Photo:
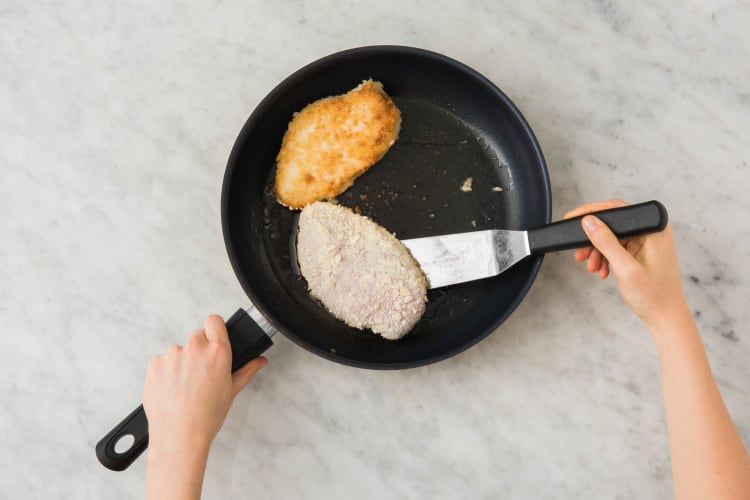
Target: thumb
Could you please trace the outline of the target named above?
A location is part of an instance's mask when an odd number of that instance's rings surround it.
[[[630,253],[621,245],[617,237],[603,221],[596,217],[591,215],[586,215],[582,220],[582,228],[595,248],[608,260],[615,270],[622,270],[623,268],[632,264],[634,260]]]
[[[236,396],[252,379],[261,368],[266,365],[268,361],[267,358],[261,356],[250,361],[237,370],[232,375],[232,381],[233,395]]]

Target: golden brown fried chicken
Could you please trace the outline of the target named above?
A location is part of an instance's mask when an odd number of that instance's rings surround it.
[[[286,206],[297,209],[315,201],[330,199],[341,193],[353,184],[354,180],[372,166],[387,152],[398,136],[401,121],[400,112],[391,99],[385,92],[380,82],[368,80],[344,95],[323,98],[310,104],[294,115],[283,138],[277,161],[275,189],[278,200]]]

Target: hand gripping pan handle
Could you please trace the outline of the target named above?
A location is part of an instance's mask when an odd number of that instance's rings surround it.
[[[126,470],[147,447],[149,439],[147,419],[142,404],[117,425],[96,444],[96,454],[101,464],[111,470],[118,471]],[[232,371],[235,371],[249,361],[257,357],[267,350],[273,343],[270,335],[253,320],[245,310],[239,308],[226,322],[232,353]],[[125,451],[119,451],[116,447],[118,441],[129,436],[133,436],[133,442]]]
[[[654,200],[647,202],[615,208],[592,213],[600,219],[621,239],[627,237],[661,231],[666,227],[668,220],[668,214],[664,205]],[[538,254],[590,246],[591,243],[581,226],[583,215],[574,218],[563,220],[528,231],[529,250],[533,254]]]

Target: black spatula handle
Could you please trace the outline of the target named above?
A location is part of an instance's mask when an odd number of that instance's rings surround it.
[[[111,470],[118,471],[125,470],[147,448],[149,439],[147,417],[141,404],[96,444],[96,454],[101,464]],[[232,349],[232,371],[236,370],[249,361],[257,357],[268,349],[273,343],[269,336],[243,309],[239,309],[226,323],[230,342]],[[126,436],[133,436],[134,440],[127,450],[117,452],[116,447],[118,441]]]
[[[656,200],[633,205],[605,210],[591,213],[600,219],[620,238],[661,231],[666,227],[668,220],[668,214],[666,208]],[[533,254],[541,254],[550,252],[590,246],[590,241],[581,227],[581,221],[584,216],[560,221],[528,231],[529,250]]]

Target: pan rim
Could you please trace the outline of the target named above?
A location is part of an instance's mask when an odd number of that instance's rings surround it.
[[[543,181],[545,206],[544,213],[545,222],[550,223],[552,209],[549,173],[541,148],[530,126],[519,110],[506,94],[485,76],[463,63],[442,54],[425,49],[398,45],[372,45],[348,49],[330,54],[309,63],[292,73],[273,88],[258,104],[247,119],[235,141],[228,159],[222,184],[221,199],[221,219],[224,242],[233,271],[252,304],[260,311],[273,327],[294,343],[323,358],[345,365],[361,368],[383,370],[413,368],[430,364],[452,357],[472,347],[495,331],[512,314],[528,293],[541,267],[543,256],[532,256],[533,263],[521,290],[508,305],[507,311],[499,315],[485,331],[470,340],[442,353],[406,362],[385,363],[360,361],[341,357],[308,342],[301,336],[289,330],[267,310],[240,268],[240,259],[230,237],[229,225],[228,192],[235,167],[239,164],[238,159],[247,141],[247,137],[269,111],[269,104],[275,101],[277,96],[312,72],[316,72],[327,65],[343,62],[352,58],[362,58],[377,55],[406,55],[433,60],[438,63],[450,66],[487,87],[509,110],[522,129],[541,168],[541,177]]]

